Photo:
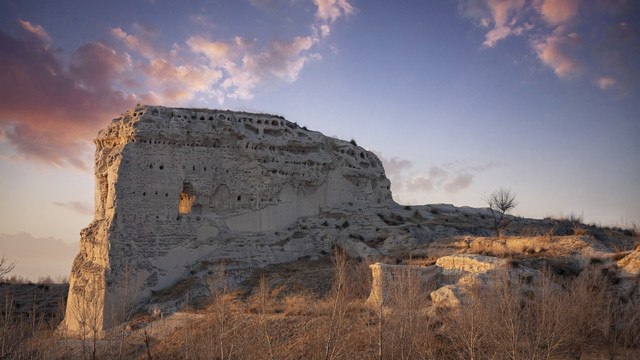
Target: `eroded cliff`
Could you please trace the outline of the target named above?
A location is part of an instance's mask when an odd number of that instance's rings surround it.
[[[278,116],[203,109],[180,109],[155,106],[138,106],[111,122],[95,139],[95,214],[93,222],[81,233],[80,250],[72,267],[69,296],[64,325],[70,331],[82,331],[90,321],[102,330],[117,322],[117,315],[129,303],[150,302],[155,291],[169,287],[181,279],[209,272],[216,263],[223,262],[240,278],[248,270],[270,264],[292,261],[304,256],[316,257],[326,253],[336,241],[351,239],[342,231],[349,226],[359,227],[359,233],[375,233],[381,221],[375,209],[395,208],[381,161],[375,155],[352,143],[324,136],[320,133],[307,130]],[[363,243],[352,241],[352,251],[377,252]]]

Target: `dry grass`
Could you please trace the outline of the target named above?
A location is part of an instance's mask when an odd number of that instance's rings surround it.
[[[561,256],[544,258],[540,255],[560,253],[544,235],[532,240],[522,241],[518,238],[496,238],[470,239],[468,250],[487,251],[507,257],[518,263],[546,270],[544,278],[534,292],[516,281],[495,281],[496,286],[489,289],[473,288],[461,309],[433,309],[428,298],[429,291],[408,273],[393,284],[391,300],[379,306],[364,301],[370,288],[371,278],[368,263],[348,259],[299,262],[267,268],[243,284],[241,292],[228,287],[223,270],[214,272],[209,282],[212,296],[199,315],[163,338],[144,336],[128,339],[124,358],[153,359],[341,359],[576,358],[588,356],[627,359],[640,357],[640,305],[613,290],[620,283],[615,267],[594,256],[590,269],[584,270],[570,258]],[[77,341],[56,337],[52,330],[60,319],[29,321],[29,317],[16,317],[10,302],[5,302],[0,325],[12,330],[2,332],[4,344],[16,344],[6,358],[83,358]],[[97,358],[117,358],[113,339],[100,341]],[[402,258],[405,264],[431,263],[435,258]],[[163,297],[182,292],[188,284],[183,283],[175,288],[155,295]],[[138,317],[140,327],[152,328],[153,317]],[[529,249],[538,245],[547,247],[547,251],[529,253]]]

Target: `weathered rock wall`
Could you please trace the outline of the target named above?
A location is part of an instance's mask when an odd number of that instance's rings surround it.
[[[327,137],[317,132],[307,130],[278,116],[200,109],[178,109],[155,106],[138,106],[115,120],[95,138],[95,214],[93,222],[81,232],[80,251],[74,262],[70,278],[70,290],[64,325],[71,331],[86,331],[88,321],[101,330],[116,322],[124,302],[138,302],[149,298],[153,291],[166,288],[191,273],[205,271],[215,262],[226,261],[232,269],[246,269],[294,260],[303,256],[318,256],[329,249],[336,239],[330,236],[302,236],[291,233],[291,227],[302,219],[329,213],[335,208],[353,210],[394,205],[381,162],[375,155],[349,142]]]

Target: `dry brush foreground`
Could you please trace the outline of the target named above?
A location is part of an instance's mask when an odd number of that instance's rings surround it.
[[[534,288],[508,275],[508,268],[494,274],[490,286],[472,286],[462,296],[462,306],[453,308],[434,306],[429,296],[437,286],[426,284],[411,271],[400,272],[388,290],[389,297],[368,300],[371,284],[370,261],[351,259],[340,249],[318,261],[302,261],[265,268],[236,288],[231,288],[225,266],[219,265],[208,280],[210,297],[199,301],[193,301],[179,312],[167,317],[157,312],[131,314],[124,305],[119,311],[123,325],[105,333],[99,339],[92,336],[91,314],[87,314],[86,336],[70,337],[56,330],[64,307],[39,309],[39,297],[45,298],[44,288],[35,296],[30,309],[21,304],[18,308],[8,285],[4,284],[0,329],[0,358],[21,359],[116,359],[127,358],[150,359],[588,359],[634,359],[640,356],[640,305],[637,301],[637,275],[635,280],[636,288],[622,294],[618,289],[622,281],[616,263],[595,257],[588,259],[582,267],[570,262],[554,245],[579,240],[556,237],[542,253],[556,252],[553,258],[547,258],[525,247],[519,253],[511,249],[524,243],[534,247],[538,240],[480,238],[467,241],[467,247],[456,252],[483,252],[509,259],[509,264],[536,264],[543,275]],[[431,264],[439,256],[425,257],[401,254],[395,258],[380,259],[392,264]],[[612,255],[613,260],[622,261],[632,250]]]

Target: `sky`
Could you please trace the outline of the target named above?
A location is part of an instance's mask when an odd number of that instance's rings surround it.
[[[637,0],[445,0],[441,1],[315,0],[71,1],[0,0],[0,254],[16,261],[13,274],[36,279],[40,276],[68,276],[78,245],[80,230],[91,222],[93,213],[93,139],[101,128],[138,103],[273,113],[330,136],[354,141],[382,158],[395,200],[403,204],[449,203],[458,206],[484,207],[483,196],[503,186],[518,194],[515,214],[534,218],[582,215],[585,222],[628,227],[640,223],[640,4]]]

